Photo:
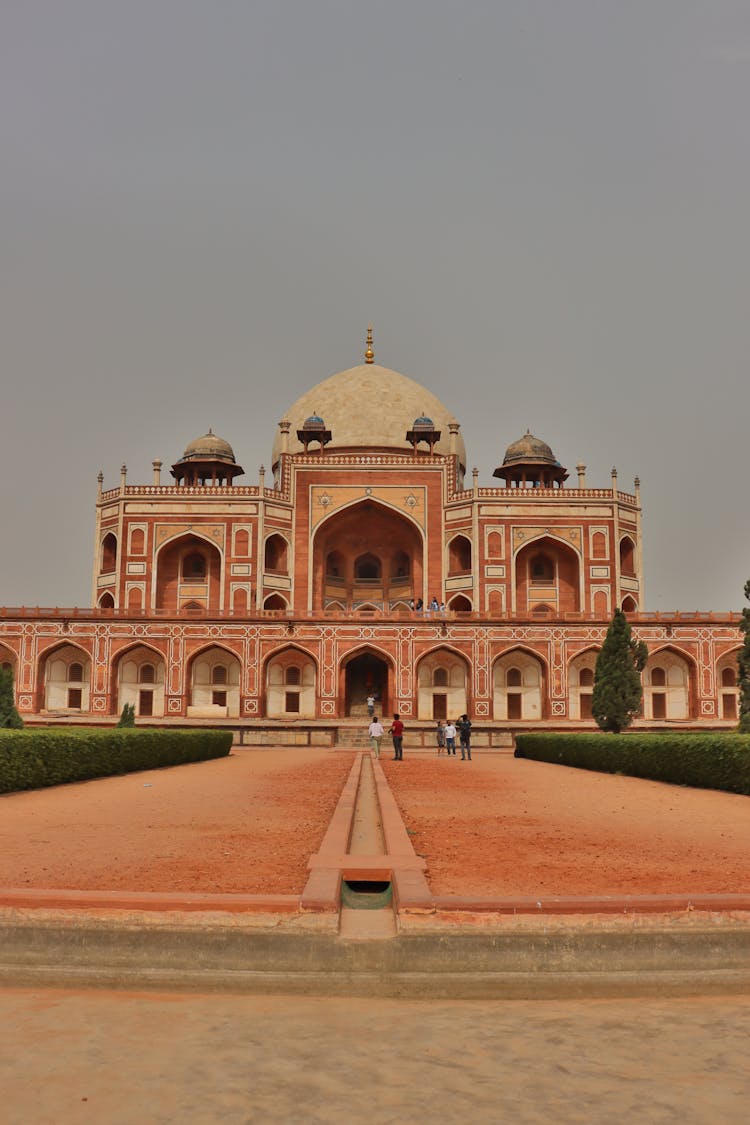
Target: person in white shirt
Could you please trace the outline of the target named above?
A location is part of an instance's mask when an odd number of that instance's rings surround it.
[[[456,740],[456,727],[452,721],[447,721],[445,728],[445,739],[447,754],[456,756],[456,748],[455,744]]]
[[[378,716],[373,715],[368,732],[370,738],[371,746],[376,758],[380,759],[380,748],[381,740],[384,735],[384,730],[383,725],[378,721]]]

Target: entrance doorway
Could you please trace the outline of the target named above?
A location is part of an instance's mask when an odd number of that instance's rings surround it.
[[[433,705],[433,720],[447,720],[447,693],[433,693],[432,697]]]
[[[387,662],[371,653],[364,653],[348,661],[344,670],[344,714],[348,716],[367,716],[367,697],[371,695],[375,697],[375,713],[381,716],[388,711],[389,704],[388,695],[388,667]]]

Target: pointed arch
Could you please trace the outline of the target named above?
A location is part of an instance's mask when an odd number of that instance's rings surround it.
[[[521,615],[531,614],[538,605],[549,605],[554,616],[560,617],[567,613],[580,612],[583,596],[583,573],[580,550],[553,532],[540,532],[527,539],[515,552],[512,572],[514,585],[513,590],[517,612]]]
[[[39,654],[38,673],[37,681],[40,685],[43,702],[43,709],[49,712],[88,712],[90,708],[91,674],[92,663],[90,654],[78,644],[68,641],[57,641]]]
[[[240,713],[240,688],[242,667],[240,658],[235,651],[221,643],[208,642],[190,654],[187,664],[187,675],[189,686],[189,704],[187,710],[188,717],[220,717],[237,718]],[[224,674],[217,676],[217,669],[222,669]]]
[[[116,534],[112,531],[108,531],[103,537],[101,543],[100,566],[100,574],[107,574],[116,571],[118,551],[118,539]]]
[[[311,564],[308,570],[308,606],[312,609],[326,609],[333,604],[342,604],[348,608],[356,607],[360,602],[373,602],[378,609],[389,609],[399,602],[423,597],[425,544],[424,530],[409,514],[374,496],[359,496],[324,516],[315,527],[311,544]]]
[[[494,719],[508,721],[539,721],[545,717],[546,707],[546,684],[548,680],[548,668],[546,660],[538,652],[517,644],[494,656],[492,667],[493,699]]]
[[[687,720],[693,716],[697,694],[697,666],[693,657],[687,652],[673,644],[667,642],[650,651],[642,676],[643,686],[643,715],[645,719],[656,721],[672,721]]]
[[[289,575],[289,564],[290,546],[286,537],[278,531],[273,531],[266,536],[264,544],[264,570],[270,573],[284,575]]]
[[[111,666],[111,682],[117,687],[112,693],[112,712],[118,715],[126,704],[132,705],[138,717],[162,717],[164,713],[164,704],[166,673],[166,660],[164,654],[149,642],[140,640],[128,644],[113,655]],[[149,667],[154,671],[150,678],[146,673]]]
[[[278,593],[273,593],[265,597],[263,605],[263,609],[266,611],[285,612],[288,608],[288,603],[284,597]]]
[[[634,539],[628,534],[623,534],[620,539],[619,546],[620,572],[621,576],[625,577],[636,578],[636,549]]]
[[[716,688],[718,699],[718,712],[719,718],[736,723],[739,716],[739,700],[738,659],[742,650],[740,645],[724,653],[717,661],[716,668]]]
[[[346,715],[361,715],[363,719],[367,716],[366,701],[369,694],[376,698],[376,711],[386,712],[396,695],[395,690],[396,665],[392,655],[371,642],[363,642],[342,654],[339,664],[338,684],[339,688],[339,713]]]
[[[473,556],[473,547],[470,537],[463,533],[458,533],[449,540],[447,546],[447,573],[449,577],[471,574],[473,568],[472,564]]]
[[[302,646],[293,643],[288,643],[277,648],[267,655],[263,666],[264,700],[264,711],[267,716],[273,718],[315,718],[317,713],[316,701],[318,674],[318,660]]]
[[[470,661],[462,651],[449,644],[436,644],[420,656],[416,665],[417,699],[417,719],[434,720],[457,716],[471,711],[469,695],[471,676]]]
[[[201,531],[199,525],[195,525],[188,531],[183,530],[171,536],[159,545],[155,555],[154,564],[155,580],[153,584],[152,608],[176,612],[180,611],[190,603],[195,603],[199,608],[209,611],[218,611],[223,603],[224,577],[224,552],[217,542]],[[199,558],[203,565],[197,566]]]
[[[596,663],[601,647],[592,645],[585,648],[573,655],[568,664],[568,714],[570,719],[584,721],[591,721],[592,717],[591,709]]]

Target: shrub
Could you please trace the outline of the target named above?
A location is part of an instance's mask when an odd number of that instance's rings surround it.
[[[0,668],[0,729],[21,729],[24,725],[15,705],[15,700],[12,669],[8,668]]]
[[[131,728],[135,727],[135,708],[134,704],[125,703],[122,710],[118,723],[116,724],[118,728]]]
[[[750,736],[733,733],[665,733],[591,734],[520,734],[516,740],[516,756],[602,772],[617,773],[695,787],[718,789],[750,796]]]
[[[130,729],[109,728],[100,730],[34,728],[21,731],[0,731],[0,793],[48,786],[223,757],[230,752],[233,736],[231,731],[204,730]]]

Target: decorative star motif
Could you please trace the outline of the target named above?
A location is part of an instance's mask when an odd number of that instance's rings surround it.
[[[404,502],[406,506],[412,509],[417,506],[418,502],[417,498],[414,495],[412,491],[408,496],[404,497]]]

